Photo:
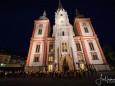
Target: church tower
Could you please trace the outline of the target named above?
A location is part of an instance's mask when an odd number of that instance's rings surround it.
[[[86,18],[77,11],[76,12],[76,17],[74,23],[74,29],[76,34],[75,39],[77,48],[77,52],[78,56],[77,54],[79,61],[79,67],[81,64],[81,67],[80,68],[87,66],[87,69],[96,69],[97,71],[104,70],[109,70],[109,67],[106,60],[103,52],[101,47],[99,43],[99,41],[92,25],[90,18]],[[84,59],[84,61],[80,60],[83,59]]]
[[[55,61],[56,67],[59,71],[63,71],[64,69],[63,70],[64,66],[66,66],[67,65],[68,66],[68,70],[76,70],[74,69],[78,66],[74,63],[77,63],[78,62],[77,57],[77,52],[75,42],[73,37],[74,35],[73,28],[71,24],[70,25],[68,15],[67,13],[62,6],[60,2],[59,5],[59,6],[56,13],[55,14],[55,25],[53,27],[53,37],[55,37]],[[66,61],[66,65],[64,63],[64,61]]]
[[[30,46],[27,59],[25,69],[26,72],[50,72],[56,71],[60,72],[67,71],[74,71],[81,70],[85,71],[90,69],[94,69],[98,71],[109,70],[109,65],[108,65],[101,47],[97,36],[92,25],[90,18],[86,18],[77,11],[76,10],[76,15],[75,20],[73,26],[71,23],[70,25],[69,18],[67,12],[63,7],[60,1],[60,0],[59,1],[59,5],[57,10],[55,13],[55,23],[53,26],[53,28],[50,28],[50,22],[48,18],[46,16],[46,12],[44,11],[43,15],[36,20],[35,19],[33,33],[31,38],[30,45]],[[53,29],[53,34],[52,32]]]
[[[49,21],[49,20],[46,16],[46,12],[44,11],[43,15],[38,19],[34,21],[34,27],[32,37],[30,42],[30,46],[28,55],[26,65],[25,70],[33,72],[42,71],[43,71],[43,68],[40,68],[45,65],[45,59],[47,51],[46,50],[47,44],[47,40],[46,42],[48,35]]]

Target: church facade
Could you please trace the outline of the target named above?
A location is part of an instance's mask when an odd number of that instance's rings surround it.
[[[46,12],[43,13],[43,16],[39,17],[39,19],[35,20],[34,23],[34,27],[32,36],[30,41],[30,45],[27,59],[25,69],[26,72],[50,71],[48,72],[58,71],[62,72],[63,71],[71,71],[82,70],[95,69],[98,71],[104,70],[108,70],[109,68],[103,52],[98,39],[91,22],[90,18],[86,18],[78,14],[77,15],[75,18],[74,23],[73,25],[70,24],[67,12],[64,8],[60,5],[55,13],[55,23],[53,26],[53,28],[50,27],[50,21],[46,16]]]

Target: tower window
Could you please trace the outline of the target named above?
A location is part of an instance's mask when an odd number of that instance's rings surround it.
[[[62,36],[64,36],[64,30],[62,33]]]
[[[95,50],[94,49],[94,46],[92,42],[89,42],[89,46],[91,51]]]
[[[92,58],[92,60],[98,60],[98,56],[96,52],[92,52],[91,54]]]
[[[34,61],[35,62],[39,62],[39,55],[35,55],[33,62]]]
[[[36,45],[36,53],[39,53],[40,51],[40,45]]]
[[[39,24],[38,34],[41,35],[42,33],[43,24]]]
[[[54,51],[53,46],[53,44],[49,44],[49,52],[53,52]]]
[[[81,51],[81,48],[80,43],[76,43],[77,51]]]
[[[42,30],[41,27],[38,31],[38,34],[41,35],[42,34]]]
[[[88,28],[86,27],[84,27],[85,32],[88,33],[89,33]]]

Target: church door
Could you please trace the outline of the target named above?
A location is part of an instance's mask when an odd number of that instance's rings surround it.
[[[66,58],[64,58],[63,63],[63,67],[62,67],[64,72],[68,71],[69,69],[68,62],[67,64]]]

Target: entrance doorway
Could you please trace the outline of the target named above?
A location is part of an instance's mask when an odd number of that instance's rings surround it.
[[[65,57],[63,61],[63,65],[62,68],[64,69],[61,69],[65,72],[67,72],[69,70],[69,66],[67,61]]]

